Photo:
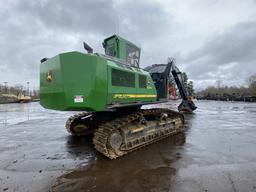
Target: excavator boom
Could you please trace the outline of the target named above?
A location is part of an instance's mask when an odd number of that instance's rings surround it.
[[[151,66],[145,68],[145,70],[149,72],[154,82],[156,87],[159,100],[159,101],[163,99],[168,99],[168,83],[171,77],[172,76],[179,91],[182,101],[180,105],[178,106],[178,110],[182,112],[192,112],[197,108],[192,100],[188,95],[188,94],[181,77],[182,74],[178,68],[175,64],[175,60],[172,58],[170,58],[167,64],[155,64]]]

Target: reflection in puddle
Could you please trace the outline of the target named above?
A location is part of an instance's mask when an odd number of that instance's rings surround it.
[[[48,110],[41,107],[39,103],[40,102],[32,102],[28,103],[18,103],[4,104],[0,104],[0,127],[5,127],[7,126],[25,122],[30,120],[47,119],[51,118],[54,116],[55,120],[57,118],[68,118],[74,112],[65,112],[67,111],[61,112],[52,110]]]
[[[185,142],[185,133],[180,133],[180,134],[170,137],[115,160],[110,160],[105,157],[94,150],[91,142],[91,138],[85,137],[80,138],[76,137],[70,137],[67,142],[66,147],[70,154],[77,157],[86,157],[91,156],[86,164],[79,167],[57,178],[54,182],[52,189],[54,191],[113,191],[165,191],[170,189],[172,176],[177,172],[172,166],[172,164],[182,158],[182,147]]]
[[[0,124],[5,127],[8,125],[12,124],[16,124],[22,122],[30,120],[30,111],[31,103],[14,103],[10,104],[4,104],[0,105]]]

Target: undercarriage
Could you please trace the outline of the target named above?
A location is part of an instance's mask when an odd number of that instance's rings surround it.
[[[180,132],[183,130],[184,122],[184,117],[181,113],[167,109],[154,108],[152,109],[141,109],[133,112],[129,111],[99,112],[92,113],[86,112],[75,115],[71,117],[67,120],[66,127],[71,134],[79,136],[90,134],[94,134],[93,142],[96,150],[111,159],[114,159],[145,146]]]

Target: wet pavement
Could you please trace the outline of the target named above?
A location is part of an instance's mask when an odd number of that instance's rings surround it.
[[[163,140],[115,160],[109,160],[94,150],[91,137],[70,137],[64,127],[65,121],[73,112],[58,112],[44,109],[37,103],[0,105],[0,191],[19,191],[23,192],[62,191],[119,191],[132,192],[149,191],[153,192],[164,191],[204,191],[230,191],[234,192],[243,191],[256,191],[256,103],[205,101],[195,101],[198,108],[194,114],[186,116],[186,129],[184,133]],[[171,108],[175,107],[178,103],[160,106]]]

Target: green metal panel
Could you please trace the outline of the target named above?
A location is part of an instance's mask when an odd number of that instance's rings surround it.
[[[62,106],[66,106],[65,96],[64,89],[63,85],[61,84],[62,80],[62,73],[60,69],[60,56],[58,55],[40,65],[40,104],[45,107],[47,108],[54,109],[60,109],[64,107]],[[47,80],[47,79],[49,76],[49,80]],[[50,80],[51,77],[52,80]]]
[[[40,104],[46,108],[61,110],[89,110],[98,111],[105,110],[106,105],[107,89],[107,73],[106,60],[91,54],[85,54],[77,52],[71,52],[67,53],[61,54],[41,64],[40,81]],[[46,76],[50,72],[52,76],[52,81],[47,81]]]
[[[109,106],[115,104],[129,104],[137,102],[147,102],[156,101],[156,97],[157,93],[150,75],[149,73],[141,69],[125,65],[111,60],[96,54],[85,54],[77,52],[69,52],[67,53],[60,54],[42,63],[40,67],[40,104],[46,108],[60,110],[72,110],[103,111]],[[144,88],[139,88],[139,75],[145,76],[147,84]],[[135,78],[128,78],[129,74]],[[115,71],[115,76],[113,76],[113,71]],[[126,81],[135,81],[133,82],[124,82]],[[113,81],[117,81],[114,84]]]
[[[155,87],[153,82],[149,73],[141,69],[133,67],[130,67],[116,63],[112,62],[108,62],[108,96],[107,103],[110,104],[123,103],[144,102],[151,102],[156,101],[156,95],[157,95]],[[114,86],[112,84],[111,78],[112,74],[112,72],[111,74],[113,68],[122,71],[133,73],[135,77],[135,85],[134,87]],[[147,84],[146,88],[139,88],[139,75],[143,75],[146,76],[147,80]]]

